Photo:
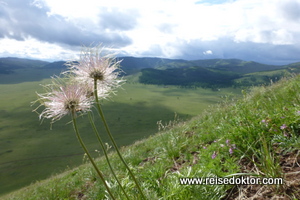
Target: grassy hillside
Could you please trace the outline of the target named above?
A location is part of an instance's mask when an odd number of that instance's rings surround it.
[[[38,121],[36,114],[31,112],[30,102],[36,99],[35,91],[41,92],[40,84],[49,81],[44,79],[54,74],[58,74],[65,68],[63,61],[51,63],[39,61],[25,60],[21,66],[22,59],[8,58],[4,63],[12,69],[9,73],[0,73],[0,83],[6,83],[0,85],[1,96],[0,115],[0,159],[0,186],[0,195],[27,185],[33,181],[47,178],[51,174],[65,170],[67,166],[72,168],[82,163],[82,151],[72,133],[72,129],[68,124],[69,118],[55,124],[52,131],[47,121],[42,124]],[[145,85],[137,83],[139,74],[134,74],[128,77],[128,82],[113,100],[109,102],[103,102],[105,112],[117,142],[121,146],[128,145],[137,140],[148,137],[157,131],[157,120],[165,123],[174,118],[175,111],[182,120],[186,120],[200,113],[210,105],[220,102],[222,96],[238,94],[241,89],[225,88],[218,92],[201,88],[193,89],[185,89],[175,86],[165,86]],[[230,64],[236,64],[238,68],[243,66],[244,61],[232,60],[223,60],[207,61],[206,67],[185,67],[186,63],[191,64],[187,61],[152,58],[142,58],[138,59],[130,58],[126,66],[132,66],[139,70],[151,66],[166,70],[170,70],[179,76],[179,80],[183,77],[188,78],[199,75],[213,75],[215,82],[225,79],[227,75],[232,76],[237,74],[226,70]],[[299,63],[294,63],[277,70],[255,73],[243,74],[241,78],[235,79],[242,82],[241,86],[249,86],[257,84],[271,83],[270,79],[277,81],[281,76],[299,72]],[[99,149],[92,135],[85,134],[85,140],[94,149]],[[83,119],[80,130],[85,132],[88,125],[87,120]],[[173,73],[166,73],[164,79],[169,80],[165,77]],[[217,70],[216,66],[226,66]],[[146,59],[147,63],[141,64]],[[94,152],[94,157],[99,154]],[[156,72],[161,70],[152,69]]]
[[[295,63],[284,66],[283,67],[282,69],[279,69],[267,71],[254,72],[245,74],[241,77],[234,80],[234,85],[238,87],[241,86],[250,86],[257,85],[268,84],[272,81],[273,82],[275,82],[279,80],[283,77],[290,76],[288,75],[295,74],[299,74],[300,72],[300,63],[298,62],[299,63]]]
[[[136,175],[149,199],[168,199],[172,200],[179,199],[249,199],[250,197],[260,199],[300,199],[300,193],[300,124],[300,101],[299,97],[300,85],[300,76],[289,79],[285,79],[268,87],[253,88],[251,92],[244,92],[244,98],[235,102],[230,97],[222,104],[212,107],[202,114],[187,122],[163,124],[159,125],[162,130],[155,135],[139,141],[133,145],[122,148],[123,155]],[[89,163],[45,180],[37,182],[27,187],[3,197],[3,199],[103,199],[106,195],[100,181]],[[218,185],[214,184],[202,185],[192,185],[180,184],[180,178],[188,177],[193,178],[222,177],[228,177],[283,178],[283,184],[261,185]],[[113,165],[125,189],[132,199],[139,199],[131,181],[123,167],[118,161],[113,151],[110,155],[113,160]],[[124,199],[121,191],[108,170],[103,158],[100,156],[97,163],[104,173],[114,194],[119,199]]]
[[[38,119],[38,114],[31,112],[34,107],[30,107],[30,102],[35,101],[37,97],[35,92],[43,93],[41,84],[49,83],[49,79],[44,79],[46,80],[33,82],[24,82],[16,84],[0,84],[0,148],[0,194],[8,192],[25,186],[36,180],[44,179],[50,176],[51,174],[60,172],[69,167],[72,168],[82,163],[82,157],[83,153],[73,133],[72,126],[69,124],[70,118],[66,117],[61,121],[54,124],[51,131],[49,121],[45,120],[42,124]],[[154,134],[157,130],[157,121],[167,122],[174,119],[175,111],[181,120],[186,120],[200,113],[210,105],[220,102],[222,96],[240,94],[240,89],[227,88],[218,92],[202,89],[184,89],[176,87],[163,87],[151,85],[144,85],[130,81],[131,83],[124,84],[123,89],[118,91],[118,95],[113,97],[111,101],[103,101],[103,108],[113,133],[117,142],[120,146],[128,145],[136,141]],[[95,149],[99,149],[90,131],[88,131],[89,123],[87,119],[83,117],[80,129],[87,132],[84,136],[86,142]],[[14,75],[10,77],[13,79]]]

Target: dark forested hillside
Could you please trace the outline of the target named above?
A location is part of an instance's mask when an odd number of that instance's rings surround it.
[[[213,59],[209,60],[203,60],[179,62],[172,62],[161,65],[155,69],[151,68],[142,69],[142,74],[139,78],[139,82],[147,84],[172,85],[178,85],[188,87],[207,87],[211,88],[232,86],[235,87],[240,87],[266,84],[266,85],[279,80],[283,77],[296,73],[300,73],[300,63],[294,63],[289,65],[281,66],[266,65],[261,63],[251,62],[234,59]]]
[[[233,72],[229,72],[217,70],[213,70],[208,68],[200,67],[189,67],[187,68],[175,68],[163,70],[146,68],[148,69],[142,69],[142,74],[139,79],[141,83],[149,84],[170,85],[193,86],[208,87],[212,86],[223,87],[227,87],[232,85],[234,79],[241,77],[239,74]]]

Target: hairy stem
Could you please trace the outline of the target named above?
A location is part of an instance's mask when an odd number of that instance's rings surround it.
[[[99,169],[98,168],[90,154],[83,141],[79,133],[76,120],[75,112],[76,111],[72,112],[72,119],[73,125],[76,135],[77,138],[80,144],[87,155],[89,159],[96,171],[103,183],[107,191],[111,197],[111,198],[115,200],[115,199],[112,193],[105,180],[103,175]]]
[[[143,199],[146,199],[142,190],[139,184],[134,175],[130,169],[126,162],[122,156],[114,139],[111,133],[105,118],[101,107],[100,104],[98,96],[97,87],[97,79],[94,79],[94,91],[96,106],[99,114],[102,120],[107,133],[115,149],[116,150],[119,157],[127,169],[130,175],[134,181],[138,189],[141,194]]]
[[[108,157],[107,152],[106,150],[103,142],[96,127],[94,122],[91,116],[91,114],[92,113],[88,112],[88,116],[91,124],[93,128],[95,134],[97,138],[104,153],[106,160],[111,171],[113,175],[123,192],[128,200],[130,199],[127,194],[122,185],[118,179],[112,167]]]

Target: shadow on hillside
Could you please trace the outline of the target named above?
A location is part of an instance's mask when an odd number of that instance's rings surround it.
[[[38,119],[38,115],[31,112],[31,107],[24,108],[22,107],[9,112],[5,111],[0,112],[0,121],[5,120],[6,124],[0,124],[0,129],[2,133],[0,136],[1,150],[1,161],[0,166],[1,176],[0,183],[3,187],[0,188],[0,195],[23,187],[37,180],[44,179],[55,173],[59,173],[68,168],[72,168],[82,164],[83,152],[75,136],[70,120],[70,116],[66,116],[61,120],[53,124],[52,130],[50,130],[50,120],[45,119],[41,125]],[[105,101],[103,107],[104,113],[116,142],[120,146],[125,146],[147,137],[158,132],[157,121],[162,120],[163,123],[174,119],[174,112],[168,108],[157,105],[149,104],[149,101],[129,103],[117,103]],[[95,157],[99,155],[93,151],[100,148],[92,130],[87,116],[78,117],[79,129],[81,134],[86,144]],[[94,112],[95,121],[104,141],[108,142],[103,126],[96,112]],[[179,117],[185,115],[178,113]]]

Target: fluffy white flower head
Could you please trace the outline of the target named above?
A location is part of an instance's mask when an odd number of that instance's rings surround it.
[[[121,71],[119,67],[121,61],[116,61],[116,58],[111,54],[102,56],[103,48],[101,50],[100,45],[96,47],[91,47],[83,49],[79,61],[75,63],[70,64],[70,72],[74,74],[75,79],[80,82],[86,84],[91,88],[94,89],[95,81],[97,85],[97,89],[98,97],[103,98],[108,97],[110,93],[114,93],[114,90],[120,86],[124,81],[118,78]]]
[[[75,114],[79,112],[83,113],[89,111],[92,106],[93,102],[93,98],[88,96],[86,88],[80,85],[73,83],[68,84],[60,85],[55,84],[51,84],[44,87],[48,92],[44,94],[38,94],[41,104],[36,110],[41,106],[45,106],[45,109],[39,114],[39,118],[52,118],[52,122],[59,120],[64,116],[68,114],[72,114],[77,115]]]

